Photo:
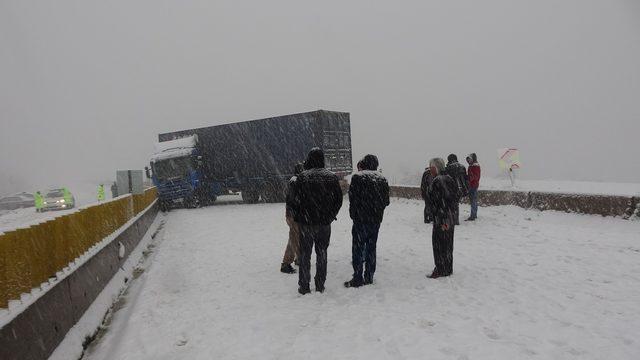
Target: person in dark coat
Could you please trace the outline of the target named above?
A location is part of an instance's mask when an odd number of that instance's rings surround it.
[[[429,188],[429,196],[433,217],[432,244],[435,267],[432,273],[427,277],[434,278],[451,275],[453,271],[453,248],[455,221],[455,210],[458,199],[456,192],[459,190],[456,183],[450,175],[446,174],[444,160],[438,158],[430,160],[430,170],[435,176]]]
[[[289,227],[289,233],[288,240],[281,266],[281,272],[290,274],[294,274],[296,271],[291,264],[295,262],[297,264],[299,261],[299,226],[294,219],[294,212],[290,205],[293,201],[290,199],[291,193],[291,189],[297,179],[297,177],[303,170],[303,163],[297,163],[294,168],[294,176],[289,181],[286,197],[287,197],[285,215],[286,222]]]
[[[450,154],[447,159],[448,161],[445,172],[454,180],[456,184],[458,189],[457,193],[457,197],[455,209],[455,225],[459,225],[459,203],[462,198],[468,196],[468,188],[469,188],[466,168],[458,162],[456,154]]]
[[[330,224],[334,221],[342,205],[343,196],[337,176],[325,168],[325,161],[324,152],[319,148],[313,148],[309,153],[304,164],[305,169],[297,178],[291,189],[291,194],[287,202],[293,212],[295,222],[299,223],[300,235],[300,249],[299,286],[298,292],[303,295],[310,292],[310,262],[312,250],[315,244],[316,260],[315,290],[323,293],[327,270],[327,249],[329,245],[331,230]]]
[[[428,190],[433,178],[430,171],[430,167],[427,167],[424,172],[422,176],[421,185],[421,195],[425,203],[424,210],[424,223],[428,224],[432,222],[431,205],[428,196]]]
[[[362,170],[352,176],[349,192],[349,208],[350,216],[353,221],[352,232],[352,258],[353,274],[352,279],[344,283],[345,287],[358,287],[365,285],[372,284],[376,266],[376,247],[380,225],[382,221],[385,208],[389,205],[389,187],[386,178],[378,172],[378,160],[376,156],[370,154],[365,156],[361,163]],[[364,275],[363,272],[363,262],[364,264]]]
[[[466,159],[469,165],[468,169],[469,189],[469,197],[471,209],[470,217],[466,221],[473,221],[477,219],[478,201],[478,191],[481,174],[481,169],[478,163],[477,156],[475,153],[471,153]]]

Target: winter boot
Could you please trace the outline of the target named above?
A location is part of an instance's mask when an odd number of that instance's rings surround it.
[[[310,288],[307,286],[303,287],[299,287],[298,292],[302,295],[303,295],[307,294],[311,292]]]
[[[361,280],[356,279],[352,279],[350,280],[345,282],[344,285],[347,288],[355,288],[359,287],[363,285],[363,281]]]
[[[282,263],[280,271],[283,273],[291,274],[295,274],[296,272],[296,270],[289,264]]]

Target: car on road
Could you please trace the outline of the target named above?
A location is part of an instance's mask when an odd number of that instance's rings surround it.
[[[0,210],[16,210],[14,209],[33,207],[35,206],[34,195],[24,192],[21,193],[17,194],[0,198]]]
[[[68,189],[64,188],[57,189],[52,189],[46,192],[46,194],[44,197],[44,202],[43,211],[54,210],[61,210],[70,209],[75,206],[75,198]]]

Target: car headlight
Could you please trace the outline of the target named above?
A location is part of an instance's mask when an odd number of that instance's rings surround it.
[[[45,201],[42,203],[46,205],[47,203],[47,201]]]
[[[66,200],[62,199],[61,198],[60,203],[65,203],[65,201]]]

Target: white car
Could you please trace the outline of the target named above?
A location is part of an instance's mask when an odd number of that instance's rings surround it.
[[[31,194],[23,192],[15,195],[5,197],[0,199],[0,210],[13,210],[21,208],[26,208],[35,206],[34,196]]]
[[[64,188],[54,189],[48,191],[44,197],[43,211],[52,210],[61,210],[70,209],[75,206],[75,200],[72,194],[68,190]]]

